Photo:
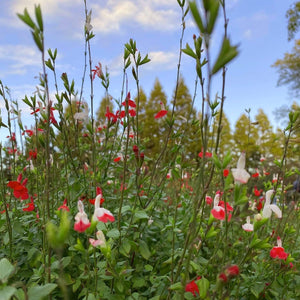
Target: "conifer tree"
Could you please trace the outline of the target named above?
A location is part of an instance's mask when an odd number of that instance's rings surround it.
[[[145,117],[141,133],[141,140],[144,142],[146,155],[153,158],[160,152],[161,146],[164,140],[164,137],[166,132],[165,117],[161,118],[155,119],[155,115],[161,110],[161,104],[165,106],[166,110],[168,110],[167,105],[167,97],[160,82],[156,79],[152,90],[149,98],[145,106]]]

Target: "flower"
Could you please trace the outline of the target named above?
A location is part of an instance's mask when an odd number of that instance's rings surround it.
[[[185,292],[190,292],[194,295],[192,296],[196,297],[198,293],[199,296],[199,289],[197,284],[194,279],[193,281],[192,279],[192,281],[186,284],[185,288]],[[201,278],[201,276],[199,276],[198,275],[197,280],[200,280]]]
[[[100,194],[96,197],[95,202],[95,209],[93,217],[94,222],[95,221],[100,221],[104,223],[107,223],[108,221],[112,222],[116,220],[115,219],[111,212],[108,210],[100,207],[100,199],[102,198],[102,194]]]
[[[222,273],[218,276],[218,278],[221,282],[226,283],[228,280],[228,276],[227,278],[226,274]]]
[[[207,158],[211,158],[212,157],[212,153],[210,152],[205,152],[205,157]],[[197,155],[201,158],[203,158],[203,148],[202,151]]]
[[[270,218],[273,210],[274,214],[275,213],[278,218],[282,218],[282,213],[279,207],[275,204],[270,204],[271,198],[272,195],[274,191],[272,190],[270,190],[266,192],[266,197],[265,202],[262,213],[263,218]]]
[[[89,114],[88,104],[85,102],[83,102],[84,110],[83,112],[76,112],[74,115],[74,119],[78,121],[79,120],[83,121],[84,124],[88,123],[89,118],[88,114]]]
[[[130,99],[130,92],[128,92],[127,96],[125,100],[125,101],[122,102],[123,107],[124,106],[128,105],[130,107],[135,108],[136,106],[135,102],[134,101]]]
[[[247,183],[250,177],[250,175],[245,169],[246,158],[245,157],[245,152],[242,152],[239,159],[237,164],[237,168],[235,168],[231,169],[235,181],[239,182],[243,184]]]
[[[214,200],[214,206],[211,212],[214,218],[221,220],[224,220],[225,218],[225,210],[224,201],[219,201],[220,197],[220,193],[216,193]],[[230,211],[233,211],[233,208],[227,203],[226,202],[227,220],[230,221],[232,215],[228,212]]]
[[[64,205],[62,205],[57,209],[59,210],[69,211],[67,212],[71,211],[70,210],[68,206],[67,205],[67,199],[64,199],[63,204]]]
[[[255,229],[254,228],[253,224],[250,223],[250,216],[247,216],[246,223],[242,225],[242,228],[246,231],[251,232]]]
[[[239,267],[237,265],[233,265],[229,267],[225,270],[225,272],[227,276],[232,278],[233,277],[238,276],[240,272],[239,271]]]
[[[280,238],[281,237],[277,237],[277,247],[275,246],[270,250],[270,254],[271,258],[278,258],[284,260],[288,257],[289,254],[285,252],[283,247],[282,246],[282,242]]]
[[[92,79],[94,80],[96,76],[97,76],[102,79],[103,77],[104,79],[104,77],[102,69],[102,65],[99,61],[98,66],[97,65],[94,67],[96,68],[91,70],[93,75],[92,74]]]
[[[86,17],[85,27],[85,31],[88,33],[92,30],[93,26],[91,24],[91,17],[92,11],[90,10]]]
[[[75,219],[74,230],[78,231],[79,232],[83,232],[88,228],[89,228],[91,224],[88,219],[87,215],[84,210],[84,206],[81,200],[78,200],[78,211],[80,211],[76,214]]]
[[[254,195],[258,197],[259,196],[261,195],[262,190],[258,190],[256,185],[254,188]]]
[[[105,200],[102,196],[102,191],[100,187],[96,187],[96,196],[100,195],[101,193],[100,206]],[[94,205],[95,203],[96,198],[94,199],[89,199],[89,202]]]
[[[19,174],[17,178],[17,181],[11,181],[6,185],[9,187],[13,189],[14,191],[13,193],[16,198],[21,198],[21,200],[25,200],[29,198],[28,191],[26,187],[26,184],[28,180],[27,178],[24,179],[22,183],[21,182],[22,178],[22,174]]]
[[[223,172],[223,176],[226,177],[229,175],[229,170],[228,169],[224,169]]]
[[[34,210],[35,208],[33,197],[31,195],[31,201],[25,205],[28,207],[23,208],[23,211],[25,211],[29,212]]]
[[[206,196],[205,199],[207,205],[211,205],[213,201],[212,197],[208,196]]]
[[[105,246],[106,242],[105,236],[104,235],[102,231],[101,230],[97,231],[96,235],[97,239],[96,240],[92,238],[89,238],[89,240],[90,244],[94,247],[100,246],[102,246],[100,247]]]
[[[161,102],[160,101],[161,109],[157,114],[156,114],[154,118],[156,119],[164,117],[167,113],[169,111],[165,110],[164,104]]]

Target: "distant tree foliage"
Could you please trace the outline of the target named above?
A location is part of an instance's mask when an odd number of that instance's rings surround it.
[[[278,68],[277,69],[279,73],[278,85],[289,85],[291,90],[296,96],[300,96],[300,40],[295,40],[295,45],[291,53],[285,53],[283,59],[278,59],[273,66],[273,67]]]
[[[300,26],[300,1],[296,1],[298,2],[293,3],[286,13],[286,16],[288,20],[288,40],[292,40],[295,36],[295,35],[298,31]]]

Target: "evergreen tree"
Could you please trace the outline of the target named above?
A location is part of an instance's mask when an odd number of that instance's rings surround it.
[[[256,168],[256,162],[260,159],[260,155],[259,146],[257,145],[258,135],[258,131],[255,125],[251,123],[251,121],[246,114],[242,114],[240,118],[237,121],[235,125],[235,130],[233,136],[235,144],[235,154],[240,154],[238,153],[242,151],[246,151],[246,156],[248,161]],[[250,162],[254,162],[254,166],[252,163]]]
[[[168,110],[167,105],[167,97],[163,89],[161,84],[158,79],[156,79],[152,90],[149,98],[145,106],[145,118],[141,124],[143,125],[141,129],[142,129],[140,136],[142,141],[144,142],[146,155],[153,158],[160,152],[161,146],[164,141],[166,131],[166,127],[164,118],[155,119],[156,114],[161,110],[161,104],[165,106],[166,110]]]
[[[185,147],[186,157],[190,159],[197,157],[197,155],[201,150],[200,140],[200,136],[198,130],[199,129],[198,124],[196,121],[196,111],[192,105],[192,97],[185,82],[183,78],[181,77],[178,82],[176,102],[174,113],[174,121],[173,130],[176,136],[183,140]],[[174,91],[172,103],[174,103],[175,91]]]

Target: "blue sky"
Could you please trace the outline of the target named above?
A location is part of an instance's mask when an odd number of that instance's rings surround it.
[[[228,66],[226,93],[225,112],[233,127],[240,115],[250,107],[253,118],[260,107],[264,110],[275,128],[278,124],[273,114],[274,110],[283,105],[291,105],[294,100],[289,94],[287,87],[276,87],[278,75],[271,65],[294,47],[292,42],[287,42],[287,23],[285,12],[294,1],[288,0],[226,0],[228,22],[228,31],[232,44],[239,44],[240,55]],[[174,89],[179,50],[179,40],[181,32],[181,12],[176,0],[87,0],[88,6],[92,11],[92,20],[93,32],[97,35],[92,41],[93,66],[100,60],[103,66],[107,66],[111,76],[110,94],[116,98],[120,97],[122,78],[122,58],[124,46],[132,37],[136,41],[138,49],[142,55],[148,54],[152,62],[140,68],[140,83],[148,96],[156,79],[158,77],[170,101]],[[40,55],[34,44],[28,28],[16,16],[17,12],[22,13],[26,6],[31,13],[37,0],[12,0],[0,2],[0,24],[1,28],[0,51],[0,80],[11,89],[12,99],[19,101],[22,112],[22,120],[28,124],[32,117],[21,101],[25,94],[32,95],[38,82],[37,76],[41,70]],[[78,91],[80,89],[84,60],[84,41],[83,37],[84,17],[84,9],[83,0],[40,0],[44,19],[46,48],[58,49],[57,68],[58,75],[66,71],[70,79],[74,78]],[[195,74],[194,62],[191,58],[183,55],[181,73],[191,92],[194,90]],[[199,34],[188,14],[183,44],[193,45],[192,35]],[[219,49],[219,43],[222,36],[222,19],[220,19],[212,39],[212,46],[215,54]],[[104,89],[95,80],[95,110],[104,94]],[[128,89],[133,96],[136,92],[136,88],[129,71]],[[220,92],[221,88],[219,79],[214,79],[213,92]],[[6,116],[3,100],[0,101],[1,113],[4,121]],[[85,97],[88,101],[89,90],[86,85]],[[198,101],[196,105],[200,106],[200,91],[198,91]],[[62,90],[61,82],[58,89]]]

